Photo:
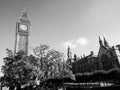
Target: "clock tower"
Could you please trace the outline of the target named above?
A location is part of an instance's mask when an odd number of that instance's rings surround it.
[[[30,28],[31,24],[30,26],[30,20],[28,18],[28,13],[24,11],[19,19],[17,20],[16,25],[15,38],[15,44],[14,53],[16,53],[20,51],[24,51],[25,54],[29,53],[28,52],[28,38],[30,34]]]

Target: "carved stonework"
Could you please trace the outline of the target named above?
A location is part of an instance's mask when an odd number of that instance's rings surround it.
[[[30,20],[28,18],[27,13],[23,12],[22,17],[21,15],[20,20],[19,18],[16,24],[16,29],[15,40],[16,38],[15,43],[15,49],[14,53],[16,53],[20,51],[24,51],[25,54],[29,53],[28,52],[28,39],[30,32]]]

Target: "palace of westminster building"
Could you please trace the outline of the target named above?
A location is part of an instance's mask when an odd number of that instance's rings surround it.
[[[77,58],[77,57],[75,54],[73,58],[71,58],[71,51],[69,47],[68,46],[67,54],[69,63],[70,62],[71,62],[72,68],[72,70],[74,74],[79,73],[93,72],[99,70],[103,70],[107,71],[114,68],[120,68],[120,45],[112,46],[113,47],[109,46],[109,45],[105,38],[104,38],[103,42],[99,36],[99,45],[100,43],[99,51],[97,56],[94,55],[93,51],[91,51],[90,55],[81,57],[82,58]],[[72,59],[73,61],[73,62],[71,61]]]
[[[113,47],[109,46],[109,45],[105,38],[104,38],[103,42],[99,36],[99,42],[100,46],[99,51],[97,56],[96,57],[92,51],[90,54],[90,55],[79,58],[78,58],[75,54],[73,58],[72,57],[70,48],[68,46],[67,54],[68,58],[67,61],[71,61],[73,60],[73,62],[71,62],[72,68],[72,70],[74,74],[79,73],[92,72],[98,70],[106,70],[106,71],[111,69],[113,68],[120,67],[120,45],[112,46]],[[25,54],[28,54],[28,44],[30,32],[30,25],[31,27],[30,20],[28,18],[28,13],[27,13],[24,11],[21,16],[17,21],[16,23],[15,40],[15,44],[14,53],[16,53],[21,50],[25,52]]]

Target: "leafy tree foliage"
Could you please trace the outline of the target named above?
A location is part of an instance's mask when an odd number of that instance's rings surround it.
[[[22,51],[17,53],[15,56],[12,52],[12,51],[7,49],[7,54],[9,55],[5,58],[4,59],[4,65],[2,67],[2,71],[4,75],[3,84],[8,87],[9,87],[10,90],[11,90],[16,87],[19,88],[21,88],[22,85],[27,84],[28,84],[33,81],[35,77],[35,73],[33,72],[35,72],[33,67],[28,63],[30,57],[31,59],[31,56],[26,56]]]
[[[110,81],[119,81],[120,83],[120,68],[115,68],[113,69],[112,69],[107,72],[107,76],[106,79]]]
[[[108,71],[100,70],[90,73],[85,73],[83,74],[79,73],[75,75],[76,81],[77,82],[102,82],[100,81],[105,82],[111,82],[111,81],[115,83],[118,82],[120,83],[120,69],[119,68],[115,68],[113,69],[112,69]]]
[[[39,58],[38,64],[39,64],[37,68],[38,72],[38,80],[43,81],[49,78],[62,78],[66,76],[73,77],[72,71],[70,70],[67,64],[64,60],[64,54],[60,52],[49,48],[49,46],[44,44],[41,44],[41,45],[37,47],[33,50],[35,55]]]
[[[13,90],[16,86],[19,90],[21,87],[21,86],[28,85],[40,84],[46,80],[50,79],[51,78],[61,78],[61,79],[66,77],[68,78],[72,78],[74,77],[71,70],[69,69],[69,65],[65,62],[64,58],[64,54],[60,52],[49,48],[49,46],[44,44],[41,44],[41,45],[33,49],[35,56],[31,55],[27,56],[23,51],[18,52],[17,54],[13,54],[13,52],[11,50],[7,49],[7,57],[4,58],[4,65],[2,67],[2,71],[4,75],[2,79],[4,85],[8,87],[9,87],[10,90]]]

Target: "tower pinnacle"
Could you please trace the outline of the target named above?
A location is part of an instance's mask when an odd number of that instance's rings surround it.
[[[67,54],[67,58],[70,59],[72,58],[72,55],[70,47],[68,45]]]
[[[103,43],[99,35],[99,42],[100,46],[103,46]]]
[[[105,47],[109,47],[109,45],[104,36],[103,35],[104,41],[104,45]]]

